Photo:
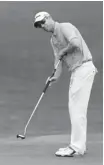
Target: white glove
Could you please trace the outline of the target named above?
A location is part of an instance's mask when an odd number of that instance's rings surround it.
[[[58,79],[55,77],[48,77],[46,81],[46,85],[49,80],[50,82],[49,86],[51,86],[53,82],[54,82]]]

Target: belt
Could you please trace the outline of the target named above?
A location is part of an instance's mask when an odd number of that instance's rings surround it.
[[[91,59],[87,59],[89,60],[82,61],[82,64],[93,60]]]
[[[92,59],[90,59],[82,61],[82,64],[92,61]],[[78,66],[71,71],[71,72],[75,71],[78,67],[81,67],[79,66]]]

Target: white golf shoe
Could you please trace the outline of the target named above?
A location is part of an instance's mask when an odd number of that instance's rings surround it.
[[[70,147],[65,147],[67,148],[60,148],[55,154],[56,156],[65,157],[73,157],[76,153],[76,151]]]
[[[68,145],[67,147],[59,148],[59,151],[62,151],[70,147]]]
[[[85,150],[83,154],[81,153],[76,152],[72,147],[68,146],[66,147],[62,148],[58,148],[60,149],[54,154],[57,156],[69,157],[73,157],[75,155],[82,155],[86,154],[86,152]]]

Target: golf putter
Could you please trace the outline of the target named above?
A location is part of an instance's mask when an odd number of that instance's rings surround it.
[[[17,134],[17,138],[24,139],[26,138],[26,134],[27,128],[36,110],[39,105],[39,104],[43,97],[49,86],[51,82],[49,79],[46,84],[40,97],[31,115],[30,116],[29,120],[28,120],[24,129],[24,134],[23,135],[19,134]],[[61,57],[57,63],[53,71],[51,76],[50,77],[50,78],[53,77],[60,63],[64,56],[61,56]]]

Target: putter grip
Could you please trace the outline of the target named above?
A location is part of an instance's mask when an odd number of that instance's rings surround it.
[[[43,90],[43,93],[45,93],[50,83],[50,81],[48,81],[45,86]]]
[[[43,90],[43,92],[44,94],[49,86],[50,82],[49,80],[46,84],[46,85]],[[53,77],[56,71],[56,69],[54,69],[52,75],[51,74],[50,78]]]
[[[45,88],[43,89],[43,93],[45,93],[50,83],[50,82],[49,80],[46,84]],[[56,67],[53,71],[52,76],[51,74],[50,78],[53,77],[55,73],[57,68]],[[58,60],[61,61],[65,55],[64,56],[60,56],[62,57]]]

